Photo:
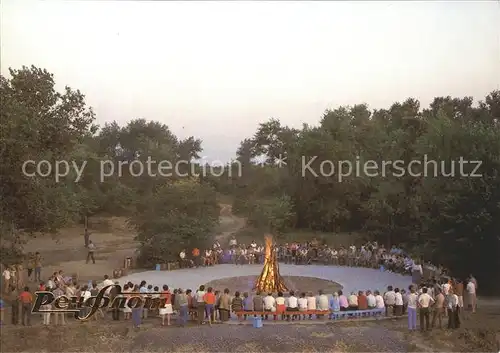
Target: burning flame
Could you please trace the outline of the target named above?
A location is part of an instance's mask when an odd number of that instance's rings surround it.
[[[279,273],[279,267],[273,245],[272,235],[265,235],[265,242],[266,245],[265,250],[265,254],[264,267],[259,277],[256,282],[256,287],[255,289],[261,292],[284,292],[288,291],[288,290],[282,278]]]

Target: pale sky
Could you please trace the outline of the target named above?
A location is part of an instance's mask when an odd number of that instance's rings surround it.
[[[18,68],[33,64],[53,72],[59,87],[66,85],[79,89],[86,95],[88,104],[94,107],[99,125],[115,120],[122,124],[137,117],[164,122],[180,137],[192,135],[203,139],[204,155],[210,160],[231,158],[240,141],[254,133],[259,123],[274,117],[291,126],[300,127],[303,122],[316,125],[325,109],[365,102],[372,108],[388,107],[392,103],[413,96],[426,106],[434,96],[473,96],[478,100],[500,86],[500,1],[451,2],[329,2],[249,2],[227,1],[222,2],[60,1],[1,0],[1,71],[5,76],[9,67]]]

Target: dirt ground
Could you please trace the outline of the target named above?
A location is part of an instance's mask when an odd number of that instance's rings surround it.
[[[97,247],[95,254],[96,264],[86,263],[87,252],[84,243],[84,226],[76,226],[61,230],[57,237],[52,237],[47,235],[29,239],[25,246],[25,252],[40,252],[43,258],[42,278],[46,278],[55,271],[63,270],[68,275],[77,274],[79,281],[101,280],[103,275],[107,274],[111,277],[114,269],[121,268],[126,257],[134,257],[138,244],[134,239],[136,233],[127,223],[126,218],[120,217],[94,217],[89,219],[90,240],[94,242]],[[231,234],[238,232],[245,224],[244,220],[231,214],[231,205],[221,205],[221,215],[217,238],[221,243],[227,241]]]
[[[350,322],[321,325],[303,326],[299,324],[267,326],[264,331],[245,326],[234,325],[196,326],[185,328],[161,327],[158,318],[149,319],[139,330],[133,330],[130,321],[114,322],[110,320],[81,323],[71,319],[69,325],[42,327],[38,316],[31,327],[15,326],[8,324],[8,311],[1,332],[1,352],[54,352],[58,351],[115,352],[158,352],[162,351],[183,352],[235,351],[270,352],[292,351],[303,352],[378,352],[383,351],[428,352],[500,352],[500,299],[479,299],[479,312],[464,319],[462,328],[453,332],[436,329],[429,333],[407,333],[405,319],[374,322]],[[83,226],[62,230],[59,238],[39,237],[30,240],[26,245],[26,251],[39,251],[44,259],[42,278],[46,278],[49,273],[62,269],[68,274],[78,274],[80,281],[99,279],[105,274],[111,275],[114,269],[120,268],[125,257],[133,256],[137,245],[134,239],[135,234],[124,218],[114,217],[110,218],[91,218],[89,225],[91,234],[90,239],[97,244],[96,264],[86,264],[86,253],[83,236]],[[221,205],[221,219],[218,238],[221,243],[226,242],[231,234],[244,233],[245,221],[231,213],[231,205]]]

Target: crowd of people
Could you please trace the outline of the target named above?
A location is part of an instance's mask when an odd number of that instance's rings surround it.
[[[111,316],[112,320],[129,320],[138,328],[144,320],[159,317],[162,325],[171,325],[174,317],[179,325],[186,325],[190,319],[200,324],[227,321],[234,315],[244,321],[247,315],[235,315],[244,312],[260,312],[263,319],[299,320],[332,317],[335,312],[377,309],[384,311],[387,316],[396,316],[408,315],[408,327],[411,331],[417,328],[417,316],[420,316],[420,330],[428,330],[434,327],[442,327],[443,319],[448,318],[447,328],[459,328],[461,312],[468,307],[474,313],[477,306],[476,298],[477,282],[471,275],[465,282],[442,277],[442,272],[434,271],[433,276],[424,280],[422,265],[414,261],[400,249],[394,247],[388,250],[374,243],[366,244],[358,248],[354,246],[336,249],[313,242],[305,244],[285,244],[277,246],[276,251],[279,260],[286,263],[305,264],[317,261],[327,264],[351,266],[381,267],[389,271],[413,274],[413,284],[408,288],[394,288],[389,286],[385,292],[374,289],[352,293],[325,293],[321,290],[316,293],[294,290],[287,293],[256,293],[240,292],[230,293],[229,289],[205,288],[204,284],[196,291],[181,288],[171,289],[166,285],[160,288],[145,282],[124,284],[119,292],[115,287],[107,293],[112,300],[118,297],[127,298],[131,292],[162,299],[164,304],[157,309],[131,308],[126,305],[122,308],[114,307],[96,312],[95,319]],[[63,296],[83,298],[84,303],[88,298],[97,295],[101,288],[118,283],[105,276],[100,284],[95,281],[80,285],[75,277],[65,275],[63,271],[54,272],[46,281],[41,281],[41,256],[37,253],[30,258],[33,266],[28,265],[28,280],[36,282],[36,288],[25,286],[19,275],[7,268],[4,275],[2,302],[2,322],[7,300],[11,308],[11,324],[31,325],[31,309],[34,300],[33,291],[52,291],[55,297]],[[264,247],[253,242],[248,246],[238,245],[234,236],[225,251],[217,241],[204,255],[196,248],[189,257],[184,250],[180,255],[181,266],[202,266],[220,263],[246,264],[263,263]],[[68,314],[58,313],[42,313],[43,325],[66,324]],[[85,316],[90,308],[80,307],[80,316]],[[326,313],[317,315],[307,314],[308,310]],[[40,309],[52,309],[51,303]]]
[[[278,261],[288,264],[306,265],[316,263],[327,265],[332,265],[379,268],[385,271],[413,275],[413,283],[420,283],[425,271],[427,278],[433,277],[440,278],[446,275],[446,269],[414,259],[400,248],[394,246],[387,250],[384,245],[379,245],[375,242],[370,242],[358,247],[354,245],[347,247],[333,247],[313,239],[312,242],[276,244],[275,249]],[[206,266],[218,264],[231,264],[240,265],[264,263],[265,249],[263,245],[253,241],[249,244],[238,244],[236,238],[232,237],[229,242],[229,247],[223,248],[218,241],[214,243],[211,249],[201,250],[195,247],[190,253],[185,249],[179,253],[180,268]]]

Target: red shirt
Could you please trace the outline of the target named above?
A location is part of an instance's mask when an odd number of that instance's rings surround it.
[[[364,295],[359,295],[358,298],[358,309],[361,310],[367,310],[368,308],[367,297]]]
[[[168,291],[164,291],[163,293],[162,291],[161,297],[165,299],[165,304],[172,304],[171,302],[171,298],[172,296],[170,292]]]
[[[26,291],[23,291],[19,296],[22,303],[27,304],[32,303],[33,299],[32,294]]]
[[[209,293],[207,292],[203,297],[205,303],[208,304],[215,304],[216,299],[214,293]]]

